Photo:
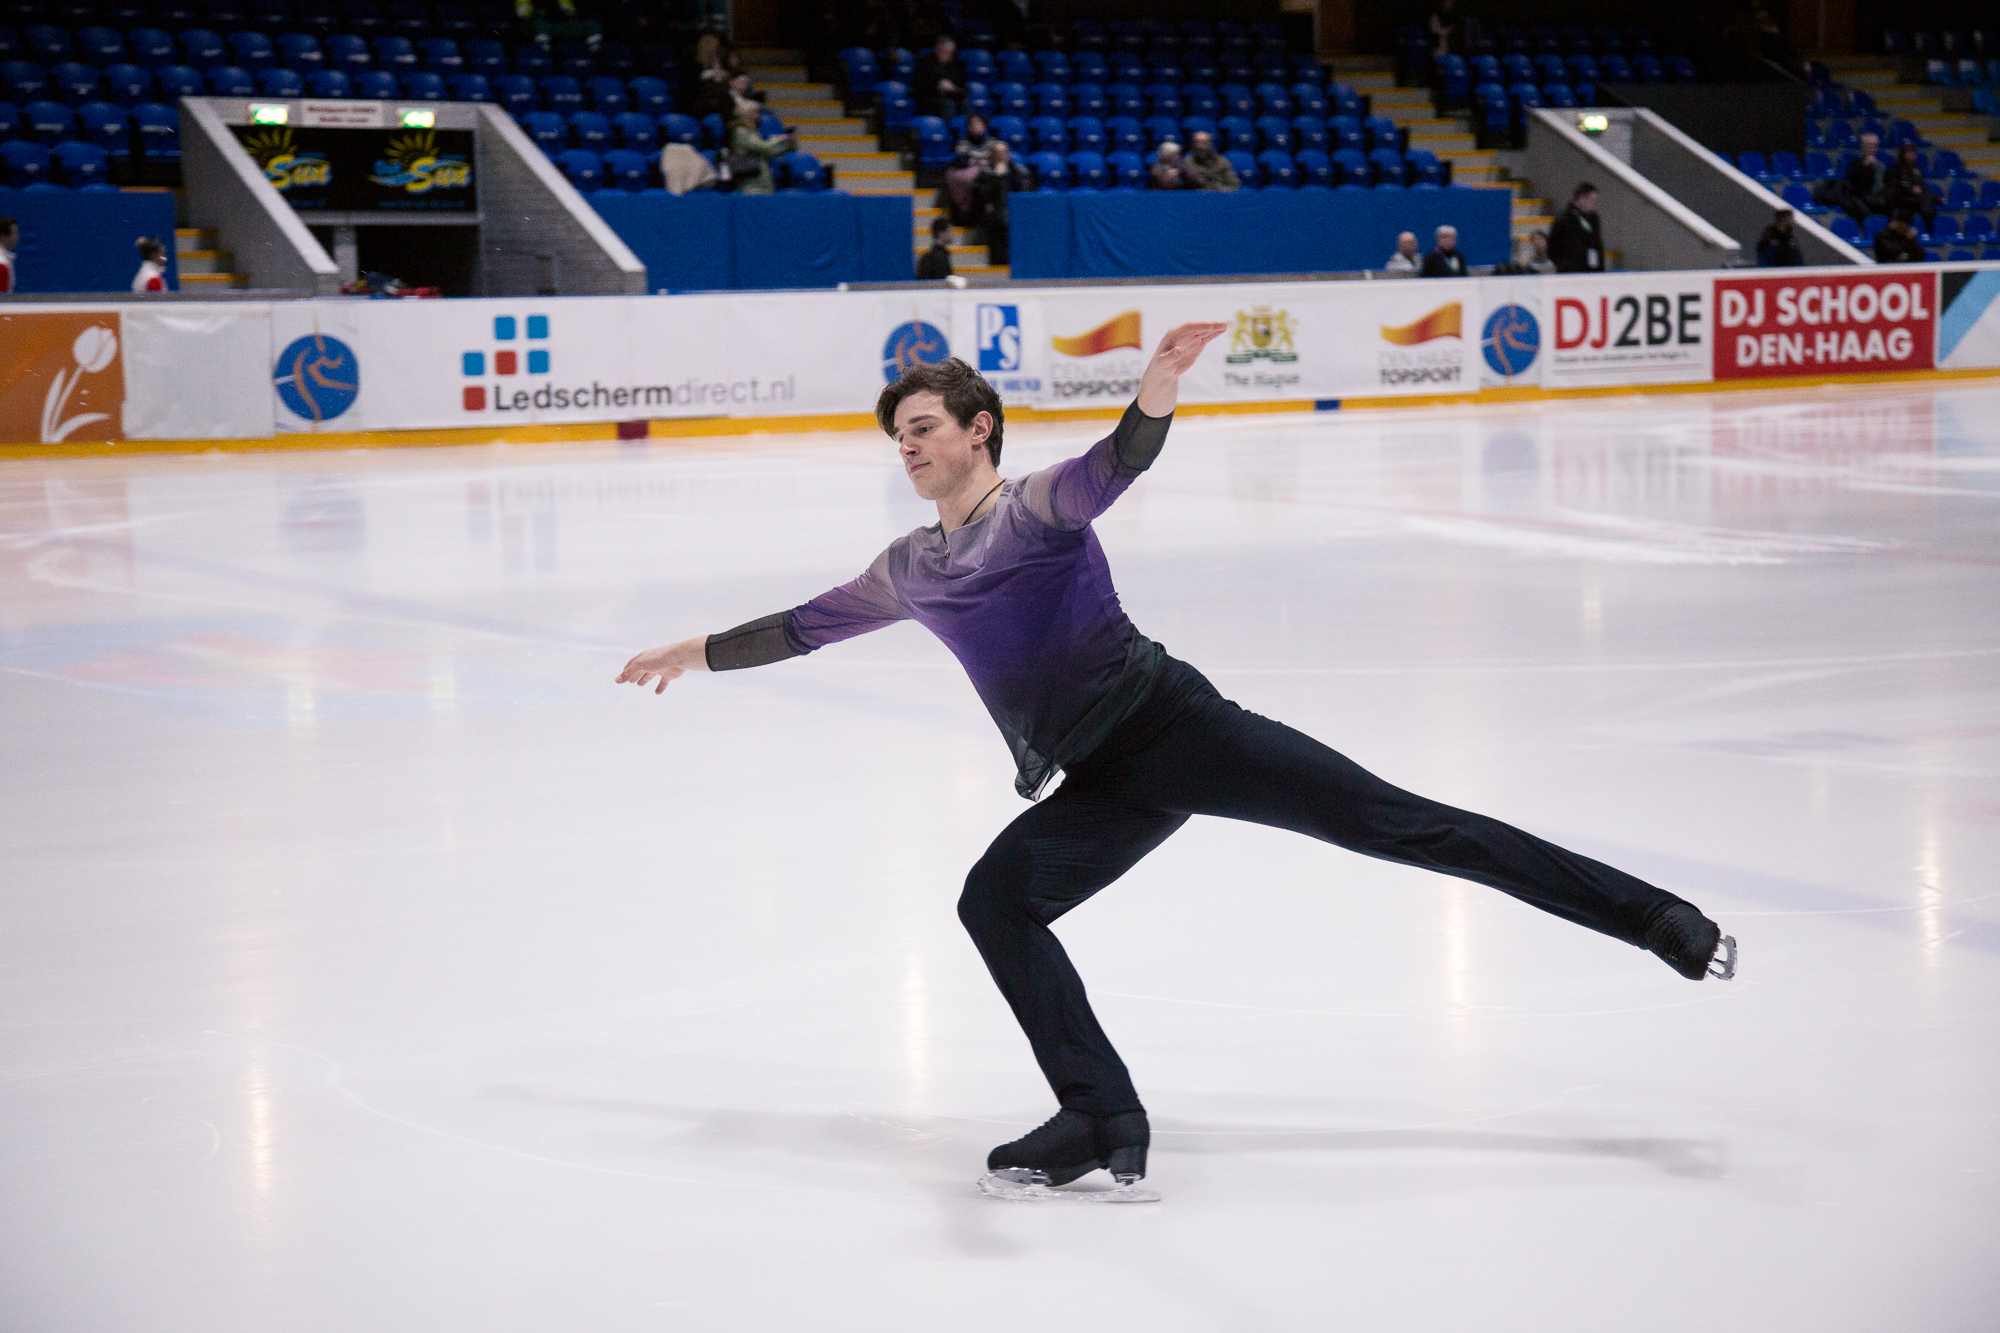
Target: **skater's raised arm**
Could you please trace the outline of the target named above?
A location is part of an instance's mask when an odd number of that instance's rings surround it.
[[[687,671],[727,671],[766,665],[809,653],[820,647],[884,627],[907,617],[889,581],[886,550],[861,576],[798,607],[754,620],[720,633],[694,638],[639,653],[626,664],[616,683],[634,683],[642,687],[657,680],[656,694]]]
[[[1156,459],[1163,448],[1177,399],[1179,377],[1194,364],[1202,350],[1229,326],[1218,322],[1182,324],[1166,333],[1143,373],[1138,394],[1111,435],[1083,454],[1024,478],[1024,499],[1031,511],[1054,527],[1080,529],[1102,513]]]

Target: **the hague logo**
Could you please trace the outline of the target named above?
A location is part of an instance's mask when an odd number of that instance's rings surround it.
[[[471,181],[471,166],[464,157],[438,151],[434,131],[419,131],[392,137],[384,156],[375,162],[371,179],[375,184],[417,195],[440,189],[467,189]]]
[[[1228,364],[1241,365],[1260,360],[1276,363],[1292,363],[1299,359],[1294,346],[1295,324],[1286,310],[1257,306],[1246,312],[1238,311],[1233,324],[1229,351],[1225,358]]]
[[[319,153],[299,152],[292,129],[283,127],[270,127],[251,132],[242,144],[273,187],[282,193],[290,190],[323,188],[331,184],[332,165]]]

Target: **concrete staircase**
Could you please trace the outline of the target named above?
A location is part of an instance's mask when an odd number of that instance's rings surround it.
[[[1373,114],[1387,116],[1409,132],[1409,148],[1426,150],[1451,163],[1453,184],[1509,190],[1514,193],[1512,236],[1518,249],[1534,229],[1546,229],[1553,220],[1550,202],[1527,195],[1527,184],[1510,180],[1495,151],[1478,149],[1468,118],[1437,116],[1429,89],[1396,87],[1391,58],[1381,56],[1345,56],[1332,58],[1333,79],[1368,97]],[[1430,237],[1419,238],[1427,246]]]
[[[2000,143],[1989,140],[1989,118],[1943,110],[1943,90],[1929,84],[1897,82],[1896,60],[1890,56],[1820,56],[1836,80],[1848,86],[1868,92],[1875,102],[1881,119],[1908,119],[1934,148],[1955,150],[1968,168],[1988,177],[2000,177]]]
[[[186,292],[244,288],[248,286],[248,275],[232,272],[233,253],[217,249],[217,234],[212,230],[178,227],[174,233],[179,289]]]
[[[912,275],[916,256],[929,248],[931,223],[942,211],[933,206],[935,189],[917,187],[913,172],[903,169],[898,153],[882,152],[863,119],[847,116],[835,90],[827,84],[808,82],[802,52],[766,49],[743,51],[743,64],[768,106],[787,125],[797,128],[799,148],[835,169],[835,186],[852,194],[906,195],[912,199],[914,212]],[[953,271],[966,276],[1007,276],[1007,267],[990,265],[985,245],[953,245]]]

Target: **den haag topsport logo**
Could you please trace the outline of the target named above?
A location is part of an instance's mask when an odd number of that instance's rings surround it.
[[[1053,335],[1048,339],[1052,355],[1048,364],[1048,390],[1051,398],[1090,401],[1102,399],[1126,401],[1136,394],[1144,366],[1141,311],[1127,310],[1075,335]]]
[[[1458,384],[1464,376],[1463,303],[1450,301],[1407,325],[1378,327],[1382,346],[1378,353],[1379,383],[1387,387],[1429,384]]]
[[[1716,278],[1717,317],[1713,373],[1717,379],[1925,369],[1933,367],[1938,303],[1934,273],[1893,273],[1879,275]]]

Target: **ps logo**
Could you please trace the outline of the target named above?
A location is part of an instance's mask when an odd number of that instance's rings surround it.
[[[978,368],[981,372],[1012,371],[1020,369],[1022,339],[1017,305],[980,304],[976,311],[976,345],[978,353]]]

